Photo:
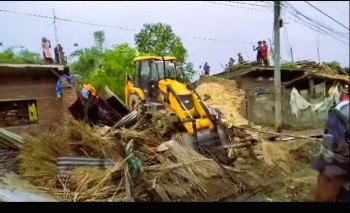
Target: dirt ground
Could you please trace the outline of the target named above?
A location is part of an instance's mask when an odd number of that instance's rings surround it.
[[[216,200],[220,201],[235,202],[309,202],[313,201],[313,195],[318,173],[311,168],[311,163],[315,156],[318,152],[320,145],[319,141],[304,139],[277,142],[263,142],[254,148],[256,153],[263,152],[264,159],[258,160],[251,158],[246,150],[242,150],[239,158],[235,161],[233,165],[236,171],[231,173],[242,186],[242,192],[240,196],[230,196],[223,182],[220,187],[214,183],[210,186],[208,191],[213,190],[218,193]],[[226,189],[224,190],[215,190],[215,188]]]

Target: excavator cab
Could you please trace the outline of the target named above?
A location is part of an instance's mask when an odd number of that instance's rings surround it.
[[[141,56],[134,59],[136,67],[136,71],[134,77],[128,76],[127,79],[127,84],[126,88],[125,93],[126,102],[130,109],[133,109],[136,102],[141,100],[153,102],[157,102],[157,99],[159,95],[158,84],[159,81],[165,79],[171,79],[181,81],[182,77],[181,73],[177,69],[177,62],[175,61],[176,57],[169,57],[147,56]]]

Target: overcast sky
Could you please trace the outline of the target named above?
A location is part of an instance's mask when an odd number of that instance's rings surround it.
[[[138,2],[134,1],[114,2],[74,2],[70,1],[60,2],[43,1],[39,2],[19,2],[1,1],[0,10],[6,10],[21,13],[27,13],[52,17],[54,8],[57,18],[127,28],[133,30],[120,29],[69,22],[56,19],[58,41],[64,47],[64,51],[69,54],[75,49],[74,43],[78,43],[80,48],[93,46],[93,31],[104,30],[106,35],[107,44],[111,45],[126,42],[134,47],[134,34],[139,32],[143,24],[160,22],[171,25],[174,33],[180,37],[189,55],[189,60],[194,64],[195,68],[207,61],[212,68],[211,74],[223,71],[220,64],[225,65],[230,56],[237,60],[237,53],[241,52],[245,59],[254,60],[256,53],[251,48],[259,40],[273,41],[273,7],[264,2],[253,1],[243,2],[216,2],[190,1],[186,2],[166,1],[148,1]],[[319,40],[320,61],[338,61],[344,66],[349,66],[349,29],[349,1],[327,1],[323,2],[315,1],[309,2],[346,27],[340,25],[312,7],[305,2],[299,2],[288,2],[303,13],[331,27],[335,30],[344,33],[347,37],[346,44],[342,43],[331,37],[320,34],[304,25],[292,20],[288,12],[281,13],[285,23],[281,31],[281,54],[282,60],[292,60],[288,51],[288,45],[292,46],[293,50],[294,61],[305,60],[311,60],[318,61],[317,46],[317,40]],[[53,19],[43,18],[23,15],[0,11],[0,41],[3,45],[0,50],[10,46],[22,45],[32,51],[41,53],[41,37],[47,37],[55,45],[55,39]],[[196,37],[215,39],[211,40],[196,39]],[[217,40],[225,40],[231,42],[221,42]]]

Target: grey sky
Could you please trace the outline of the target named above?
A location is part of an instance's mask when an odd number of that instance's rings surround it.
[[[212,74],[223,71],[220,64],[225,65],[230,56],[237,60],[237,53],[241,52],[245,59],[254,60],[256,53],[251,48],[259,39],[268,41],[273,38],[273,8],[256,6],[248,4],[266,5],[264,3],[255,1],[232,3],[222,1],[218,3],[234,5],[230,6],[204,2],[187,2],[165,1],[152,2],[148,1],[138,2],[131,1],[117,2],[68,2],[48,2],[12,2],[0,2],[0,10],[8,10],[23,13],[28,13],[48,16],[52,16],[54,8],[57,17],[78,21],[136,29],[134,31],[122,30],[118,29],[87,25],[57,20],[58,38],[66,53],[70,53],[76,48],[72,45],[77,42],[80,48],[92,46],[93,42],[92,32],[104,29],[108,45],[126,42],[135,47],[134,35],[142,28],[143,24],[160,22],[170,24],[175,32],[182,40],[189,54],[189,60],[194,63],[195,68],[207,61],[212,68]],[[18,45],[22,45],[32,51],[41,53],[41,38],[45,36],[55,45],[53,20],[4,12],[0,12],[0,40],[3,44],[2,48]],[[289,44],[293,47],[294,61],[303,60],[311,60],[318,61],[316,43],[318,33],[301,24],[290,19],[286,12],[285,28],[281,28],[281,55],[283,60],[290,60],[287,48],[288,43],[286,37],[287,32]],[[328,61],[337,60],[344,66],[349,66],[349,43],[345,44],[325,35],[319,34],[319,44],[321,61]],[[328,1],[322,2],[315,1],[311,3],[344,25],[349,29],[349,1]],[[349,36],[349,31],[305,3],[306,2],[288,2],[305,14]],[[193,37],[208,38],[220,40],[228,40],[234,42],[223,42],[197,39]]]

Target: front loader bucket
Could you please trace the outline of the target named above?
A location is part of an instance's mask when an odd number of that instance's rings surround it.
[[[228,157],[227,147],[224,147],[230,143],[230,139],[226,129],[224,126],[219,125],[218,128],[218,133],[217,133],[210,129],[204,129],[197,131],[197,142],[194,136],[188,133],[179,133],[177,137],[180,137],[182,142],[185,146],[190,147],[196,150],[200,153],[208,157],[212,158],[213,155],[220,162],[228,165],[234,161]]]

